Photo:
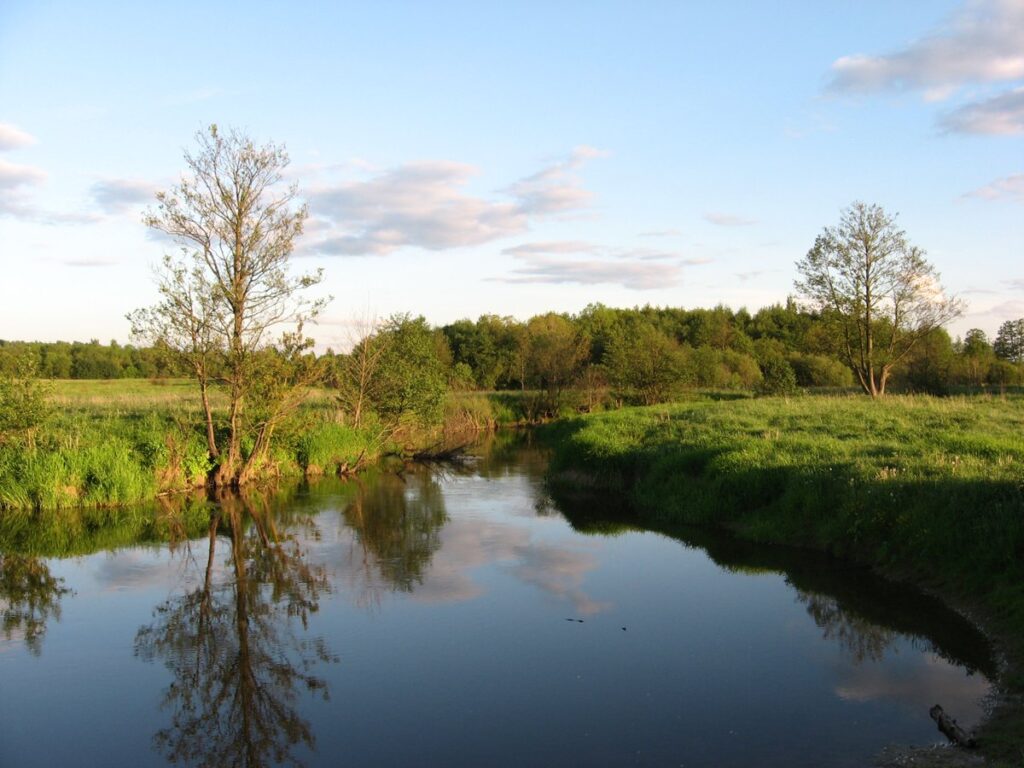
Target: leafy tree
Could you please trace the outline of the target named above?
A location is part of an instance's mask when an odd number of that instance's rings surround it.
[[[589,340],[579,332],[567,318],[554,312],[532,318],[527,325],[528,338],[527,371],[531,384],[545,392],[545,401],[541,408],[552,416],[561,405],[562,393],[577,381],[589,356]]]
[[[895,219],[878,206],[856,202],[842,212],[838,226],[825,228],[808,253],[797,265],[801,278],[795,283],[798,289],[819,311],[826,312],[838,324],[844,359],[854,372],[864,392],[874,397],[882,396],[894,368],[923,338],[964,312],[962,301],[944,296],[935,269],[925,260],[923,251],[909,243],[904,232],[897,227]]]
[[[967,379],[970,384],[977,386],[981,386],[986,382],[989,370],[996,357],[984,331],[975,329],[969,329],[964,338],[960,351]]]
[[[22,438],[33,444],[36,430],[45,422],[51,411],[47,398],[50,392],[50,387],[38,379],[38,364],[34,355],[26,351],[16,359],[13,372],[0,375],[0,442],[18,437]]]
[[[901,389],[938,395],[946,394],[952,377],[952,372],[956,362],[956,353],[950,335],[943,329],[939,329],[924,338],[907,356],[901,369],[896,375],[895,380]]]
[[[678,343],[664,335],[649,323],[638,319],[620,326],[610,337],[605,348],[603,366],[610,384],[618,391],[619,395],[648,405],[665,401],[682,382],[684,371],[684,360]]]
[[[385,345],[377,366],[371,393],[372,405],[377,414],[387,422],[396,423],[409,417],[428,425],[440,421],[447,388],[446,368],[439,357],[434,333],[423,317],[412,318],[407,314],[398,314],[391,317],[383,326],[374,343]]]
[[[989,372],[989,379],[990,383],[996,386],[1003,387],[1010,385],[1018,385],[1024,382],[1024,365],[1011,363],[1008,360],[996,359],[992,365]]]
[[[1024,317],[1014,320],[1008,320],[1001,324],[993,346],[995,354],[998,358],[1016,363],[1024,363]]]
[[[298,327],[318,314],[325,302],[308,300],[305,290],[321,282],[322,272],[294,276],[288,269],[295,239],[301,234],[308,210],[296,202],[297,186],[280,187],[289,158],[281,145],[256,146],[252,140],[236,132],[223,133],[212,125],[208,132],[197,133],[198,150],[184,155],[190,174],[168,192],[157,193],[158,209],[147,214],[146,224],[170,236],[183,247],[182,262],[166,262],[160,285],[180,277],[185,282],[179,295],[162,293],[188,345],[192,336],[186,331],[197,325],[209,334],[223,361],[219,377],[229,396],[226,446],[219,447],[219,464],[215,479],[218,484],[239,484],[246,480],[261,457],[255,453],[243,458],[243,440],[269,440],[265,413],[258,421],[246,420],[246,402],[256,389],[267,389],[260,380],[259,352],[273,346],[270,336],[275,326]],[[157,333],[168,320],[161,304],[151,310],[158,324],[150,330]]]

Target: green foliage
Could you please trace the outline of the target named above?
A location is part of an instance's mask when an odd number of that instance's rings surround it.
[[[581,374],[589,352],[589,342],[569,319],[554,312],[532,318],[527,326],[529,340],[527,364],[529,381],[532,386],[544,390],[555,398],[565,389],[573,385]]]
[[[667,337],[648,322],[633,321],[621,324],[608,336],[603,357],[603,367],[609,383],[619,397],[627,401],[650,405],[667,400],[685,383],[686,363],[682,350],[676,341]]]
[[[0,444],[0,520],[17,510],[35,509],[102,508],[151,500],[159,492],[186,490],[206,483],[212,467],[193,390],[144,382],[60,382],[51,397],[62,405],[37,433],[34,444],[19,440]],[[281,425],[282,447],[265,458],[264,469],[268,475],[300,470],[296,458],[298,438],[303,432]],[[316,399],[305,406],[304,415],[294,422],[313,424],[312,436],[317,437],[316,426],[326,420],[321,412],[326,401]]]
[[[26,352],[21,354],[12,362],[10,373],[0,374],[0,443],[36,430],[47,420],[51,410],[47,400],[49,388],[38,380],[38,363],[31,354]]]
[[[1008,320],[1001,324],[994,343],[994,352],[1000,359],[1016,363],[1024,363],[1024,317],[1014,320]]]
[[[782,355],[770,355],[760,365],[762,376],[762,380],[757,388],[758,393],[764,395],[792,395],[798,391],[796,375],[793,368]]]
[[[294,457],[299,466],[306,472],[331,471],[353,467],[362,459],[374,455],[375,447],[372,437],[373,429],[369,425],[362,429],[356,429],[334,422],[322,422],[302,431],[295,443]]]
[[[886,213],[880,206],[855,202],[841,212],[838,226],[824,228],[805,257],[796,263],[800,276],[795,286],[835,327],[844,361],[854,370],[864,391],[872,397],[884,395],[888,380],[898,364],[924,338],[964,312],[963,302],[944,296],[934,267],[926,260],[924,251],[909,243],[905,233],[898,228],[896,218]]]
[[[796,352],[787,356],[787,360],[792,367],[796,377],[797,384],[802,387],[845,388],[852,387],[854,383],[853,375],[849,368],[839,361],[823,355],[807,354]]]
[[[408,315],[395,315],[386,323],[378,336],[378,343],[385,345],[377,370],[374,389],[371,395],[371,405],[382,420],[395,423],[409,419],[424,424],[440,423],[447,386],[447,378],[444,366],[438,355],[434,334],[423,317],[412,318]]]
[[[17,371],[19,359],[26,354],[32,356],[37,362],[37,373],[40,378],[51,379],[98,379],[153,378],[179,375],[185,371],[176,367],[158,348],[141,348],[130,345],[120,345],[114,340],[105,346],[95,339],[88,342],[38,342],[0,341],[0,374],[12,374]]]
[[[881,564],[897,564],[982,589],[1024,578],[1024,497],[1021,469],[1024,464],[1024,399],[947,399],[895,397],[880,404],[857,398],[811,397],[786,401],[779,399],[703,402],[623,411],[571,420],[548,430],[555,443],[554,470],[578,470],[629,491],[639,508],[653,519],[727,526],[750,538],[811,546]]]

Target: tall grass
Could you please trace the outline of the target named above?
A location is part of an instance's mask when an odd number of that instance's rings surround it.
[[[54,414],[31,443],[12,441],[0,444],[0,510],[109,507],[151,500],[160,492],[183,490],[203,485],[212,466],[209,458],[194,384],[186,381],[154,382],[139,380],[54,382],[53,395]],[[369,444],[368,433],[333,423],[330,396],[316,391],[297,421],[298,428],[282,431],[267,474],[294,474],[331,469],[367,454]]]
[[[980,571],[1024,567],[1024,400],[899,397],[876,403],[860,397],[704,402],[626,410],[569,421],[551,428],[557,443],[553,469],[583,469],[630,493],[638,508],[652,517],[731,526],[751,538],[801,543],[879,561],[909,562],[972,578]]]

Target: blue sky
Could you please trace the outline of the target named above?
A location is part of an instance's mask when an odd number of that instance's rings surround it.
[[[588,304],[761,307],[791,294],[795,262],[850,201],[876,202],[892,212],[971,309],[952,332],[978,326],[993,335],[1001,321],[1024,314],[1024,0],[727,3],[629,2],[266,4],[35,2],[4,1],[0,10],[0,339],[129,339],[125,313],[156,300],[150,273],[166,245],[148,234],[139,219],[153,192],[175,183],[196,131],[213,122],[287,145],[297,181],[313,215],[296,257],[300,267],[324,266],[333,302],[315,335],[323,345],[343,345],[352,316],[411,311],[438,323],[489,312],[527,317],[546,310],[577,311]]]

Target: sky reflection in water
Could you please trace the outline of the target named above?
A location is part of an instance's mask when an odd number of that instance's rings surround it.
[[[401,474],[373,473],[348,484],[330,480],[265,496],[254,494],[167,513],[165,529],[188,533],[184,542],[94,548],[69,534],[60,547],[79,556],[60,559],[29,537],[5,542],[0,599],[4,621],[0,642],[0,765],[278,765],[459,765],[669,764],[702,765],[857,765],[889,742],[941,742],[926,711],[938,702],[967,725],[979,719],[993,661],[977,632],[935,602],[819,556],[748,545],[701,531],[638,532],[595,499],[555,505],[542,487],[543,455],[528,446],[505,444],[458,468],[406,468]]]

